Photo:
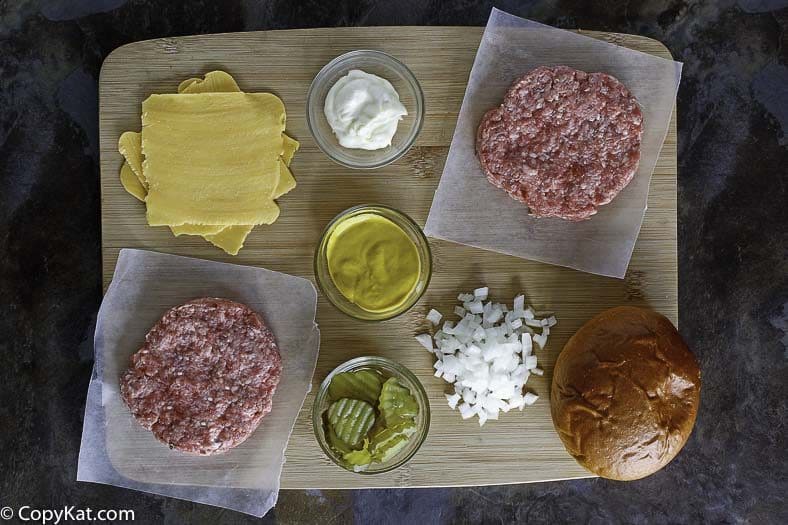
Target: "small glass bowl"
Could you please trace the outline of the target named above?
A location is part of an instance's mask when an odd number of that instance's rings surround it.
[[[394,318],[410,309],[421,297],[426,290],[430,281],[432,272],[432,260],[429,244],[421,229],[410,217],[399,211],[385,205],[357,205],[344,211],[328,223],[316,248],[314,262],[314,273],[319,289],[329,302],[346,315],[362,321],[382,321]],[[400,227],[416,246],[420,262],[420,272],[415,285],[406,299],[400,304],[387,310],[372,312],[364,309],[347,299],[335,285],[328,270],[327,249],[329,240],[339,224],[353,217],[368,213],[375,214],[388,219]]]
[[[335,464],[349,471],[367,475],[388,472],[402,465],[411,459],[419,449],[429,432],[430,420],[430,411],[428,397],[421,383],[411,371],[398,363],[387,358],[372,356],[365,356],[352,359],[336,367],[323,381],[318,389],[312,410],[312,419],[314,432],[317,440],[324,452]],[[395,377],[404,387],[408,388],[419,406],[419,412],[416,418],[416,431],[409,439],[406,446],[394,456],[384,463],[373,463],[364,471],[355,471],[344,463],[341,457],[333,451],[328,442],[324,427],[323,414],[329,408],[330,402],[328,394],[328,388],[334,376],[340,373],[360,370],[369,369],[376,370],[388,377]]]
[[[404,155],[414,143],[421,129],[424,115],[424,97],[420,85],[411,71],[397,59],[383,52],[370,50],[357,50],[338,56],[321,69],[310,86],[307,97],[307,120],[310,131],[314,137],[319,148],[334,161],[349,168],[360,169],[372,169],[384,166],[395,161]],[[327,94],[336,81],[355,68],[385,78],[393,85],[408,113],[399,123],[395,134],[389,147],[371,151],[345,148],[340,145],[325,116],[324,105]]]

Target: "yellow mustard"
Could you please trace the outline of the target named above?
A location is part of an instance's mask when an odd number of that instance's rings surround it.
[[[373,213],[364,213],[345,220],[338,224],[328,240],[326,252],[329,273],[332,280],[343,296],[363,309],[372,312],[381,312],[397,307],[405,301],[417,283],[420,272],[420,261],[416,245],[400,227],[389,219]]]

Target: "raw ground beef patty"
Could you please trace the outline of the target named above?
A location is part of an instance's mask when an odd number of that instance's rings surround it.
[[[642,128],[642,112],[635,98],[624,85],[612,76],[601,73],[587,73],[564,66],[536,68],[519,79],[510,87],[501,106],[490,110],[484,115],[477,131],[476,148],[481,165],[489,181],[529,207],[530,213],[537,217],[557,217],[573,221],[584,220],[596,213],[599,206],[609,203],[632,179],[639,163]]]
[[[203,298],[194,300],[168,310],[146,336],[144,346],[131,357],[131,366],[121,377],[120,386],[121,396],[138,422],[171,448],[188,453],[207,455],[222,453],[242,443],[258,426],[261,420],[271,409],[273,396],[281,375],[281,359],[275,339],[258,314],[245,305],[224,299]]]

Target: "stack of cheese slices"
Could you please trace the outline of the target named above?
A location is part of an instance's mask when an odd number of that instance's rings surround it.
[[[191,78],[180,83],[177,94],[153,94],[142,103],[142,132],[124,132],[119,139],[119,151],[125,160],[120,171],[120,182],[128,192],[146,204],[148,225],[168,226],[175,235],[198,235],[230,254],[237,254],[254,225],[272,223],[279,217],[279,208],[275,200],[294,188],[297,184],[288,167],[300,143],[284,134],[286,115],[282,100],[269,93],[243,93],[230,75],[220,70],[205,74],[204,79]]]

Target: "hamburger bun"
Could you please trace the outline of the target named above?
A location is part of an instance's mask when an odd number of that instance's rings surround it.
[[[606,310],[582,326],[566,344],[556,363],[551,391],[551,409],[554,425],[566,449],[581,465],[601,477],[618,480],[635,480],[650,475],[663,467],[677,455],[689,437],[697,414],[701,381],[698,363],[671,322],[659,313],[640,308],[626,306]]]

